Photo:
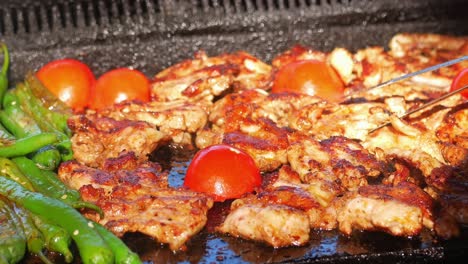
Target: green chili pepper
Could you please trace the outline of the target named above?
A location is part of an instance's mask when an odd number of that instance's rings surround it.
[[[45,170],[41,171],[44,177],[46,177],[49,183],[54,185],[57,189],[62,190],[61,192],[62,192],[60,197],[61,199],[63,195],[67,195],[67,199],[65,200],[73,201],[77,201],[81,199],[81,195],[78,191],[73,189],[69,189],[58,177],[56,173],[52,171],[43,171]],[[32,164],[29,165],[32,166]]]
[[[48,103],[44,98],[40,98],[33,94],[32,89],[45,89],[38,79],[31,74],[26,77],[26,81],[22,84],[18,85],[15,92],[20,102],[22,108],[35,119],[39,126],[45,131],[49,132],[56,131],[70,137],[71,133],[67,124],[67,120],[71,113],[71,109],[69,112],[61,111],[63,112],[53,111],[57,108],[50,106],[48,107],[44,105]],[[60,100],[54,97],[54,100],[58,101]]]
[[[57,145],[57,149],[61,152],[63,161],[72,159],[72,150],[70,140],[71,132],[66,123],[69,116],[64,114],[55,112],[44,106],[39,98],[37,98],[32,94],[27,81],[23,84],[19,84],[14,91],[14,92],[17,97],[22,110],[34,119],[39,127],[42,131],[56,133],[60,141]],[[41,85],[37,79],[30,77],[34,80]]]
[[[16,140],[13,144],[5,146],[0,147],[0,157],[11,157],[22,156],[33,152],[43,147],[56,142],[57,138],[56,134],[52,133],[43,133],[35,135],[29,137]]]
[[[5,106],[3,111],[0,111],[0,120],[9,131],[17,138],[22,138],[41,133],[42,132],[36,122],[32,117],[27,114],[20,108],[19,103],[9,105]],[[6,98],[10,93],[10,89],[5,96]]]
[[[27,247],[29,252],[34,254],[38,256],[45,264],[52,264],[52,262],[45,256],[43,252],[45,244],[44,236],[38,229],[35,225],[29,213],[23,208],[18,206],[14,206],[14,211],[20,220],[20,222],[27,240]]]
[[[59,151],[56,147],[52,145],[48,145],[38,150],[32,157],[32,159],[40,169],[45,170],[53,171],[53,170],[57,169],[61,161],[61,156]]]
[[[16,263],[20,261],[24,256],[26,252],[26,238],[24,232],[18,224],[19,223],[18,218],[10,207],[9,203],[2,198],[4,197],[0,197],[0,255],[4,258],[0,258],[1,261],[5,263]]]
[[[5,176],[17,182],[23,186],[24,187],[31,191],[35,191],[35,190],[31,182],[28,177],[25,176],[19,169],[14,162],[9,159],[1,157],[0,158],[0,173]]]
[[[56,225],[52,224],[46,220],[42,217],[32,213],[30,213],[32,219],[33,219],[34,223],[40,231],[44,236],[45,241],[45,245],[48,250],[51,251],[57,252],[63,255],[66,262],[70,264],[73,260],[73,255],[69,248],[71,241],[71,237],[69,233],[64,229]]]
[[[58,179],[55,173],[50,171],[44,171],[38,168],[33,161],[25,157],[16,157],[11,160],[17,165],[19,169],[30,181],[36,190],[43,194],[60,200],[75,208],[89,208],[99,213],[102,218],[103,213],[101,208],[92,203],[78,200],[81,198],[77,191],[68,189],[66,185]]]
[[[9,55],[7,47],[3,42],[1,45],[1,46],[4,57],[2,68],[0,74],[0,102],[2,99],[4,94],[8,88],[8,77],[9,59]]]
[[[94,226],[97,231],[113,251],[115,255],[115,264],[135,264],[142,263],[138,255],[130,250],[122,240],[117,237],[111,232],[98,223],[94,223]]]
[[[0,146],[4,146],[13,144],[15,140],[15,139],[5,127],[0,124]]]
[[[2,106],[4,108],[6,108],[12,105],[16,105],[18,102],[16,95],[14,93],[14,89],[8,89],[5,93],[3,97]]]
[[[5,196],[9,199],[22,206],[33,213],[43,217],[52,223],[60,226],[68,232],[72,234],[72,238],[75,242],[80,253],[81,259],[84,264],[90,263],[97,264],[114,263],[114,255],[112,251],[95,229],[92,222],[83,217],[78,211],[66,204],[58,200],[42,195],[42,194],[29,191],[17,183],[5,177],[0,177],[0,194]]]

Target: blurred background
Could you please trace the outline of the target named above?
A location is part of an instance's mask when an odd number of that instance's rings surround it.
[[[55,58],[72,57],[85,61],[98,75],[106,70],[121,66],[131,66],[141,70],[150,77],[162,69],[182,60],[191,58],[194,52],[201,49],[212,55],[244,49],[266,61],[296,44],[300,44],[326,51],[338,46],[353,50],[370,45],[386,45],[391,36],[400,32],[426,32],[468,36],[468,0],[408,0],[404,1],[384,0],[54,0],[1,0],[0,5],[0,38],[9,45],[12,55],[11,79],[15,81],[21,80],[26,72],[39,68],[42,64]]]

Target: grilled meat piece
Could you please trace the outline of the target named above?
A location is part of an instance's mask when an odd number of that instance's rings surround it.
[[[271,183],[266,190],[257,195],[257,199],[261,200],[266,203],[281,204],[305,211],[309,217],[309,223],[311,228],[316,229],[324,229],[329,230],[336,227],[336,209],[333,202],[340,190],[339,186],[326,180],[316,180],[307,184],[290,182],[284,179],[284,176],[280,176],[277,180]],[[280,169],[279,174],[290,174],[294,175],[294,172],[286,165]]]
[[[292,144],[288,149],[288,160],[292,168],[297,172],[304,183],[310,183],[314,178],[325,179],[331,181],[336,182],[348,190],[356,189],[357,187],[367,185],[367,177],[374,177],[380,175],[384,170],[384,165],[358,143],[344,137],[334,137],[320,142],[308,137],[303,137],[299,140],[294,140]]]
[[[204,102],[209,104],[216,97],[229,90],[241,90],[266,87],[270,80],[271,67],[253,56],[245,52],[240,52],[232,54],[226,54],[214,57],[209,57],[203,52],[198,52],[193,60],[187,60],[166,69],[156,75],[152,84],[152,96],[155,101],[166,102],[177,100],[193,102]]]
[[[168,188],[167,174],[161,171],[161,167],[157,164],[150,162],[140,164],[133,153],[125,153],[115,159],[106,161],[102,169],[90,168],[75,161],[65,162],[59,167],[59,176],[62,181],[69,186],[80,191],[83,200],[93,202],[103,209],[105,216],[102,220],[94,213],[88,213],[86,216],[102,224],[120,237],[128,232],[140,232],[150,236],[162,243],[167,243],[172,250],[184,249],[185,243],[205,226],[207,219],[207,213],[213,204],[212,199],[202,194],[182,189]]]
[[[383,47],[370,47],[358,51],[354,56],[355,65],[354,66],[354,70],[356,77],[353,81],[353,85],[356,86],[372,87],[378,84],[403,75],[408,72],[406,65],[397,60],[385,51]]]
[[[291,116],[289,124],[294,129],[313,136],[318,139],[326,139],[333,136],[344,136],[353,139],[357,139],[364,140],[370,130],[384,123],[389,121],[391,113],[394,112],[401,114],[405,112],[406,107],[402,98],[393,98],[393,100],[388,99],[389,104],[367,102],[369,103],[362,103],[339,105],[322,102],[307,105],[295,112]],[[401,102],[396,108],[394,100],[398,100]]]
[[[75,160],[63,163],[59,168],[59,177],[68,187],[78,190],[84,186],[91,185],[96,189],[100,189],[104,191],[103,195],[110,195],[115,189],[136,186],[142,190],[157,188],[168,188],[167,178],[167,174],[162,172],[162,168],[159,164],[147,161],[143,163],[139,162],[134,152],[123,152],[118,157],[106,159],[101,169],[90,168],[82,164]]]
[[[402,182],[393,186],[385,185],[374,185],[364,186],[358,189],[358,193],[365,197],[381,197],[379,198],[389,197],[392,199],[402,202],[409,205],[416,206],[420,208],[422,212],[423,220],[424,225],[429,228],[432,228],[433,223],[433,219],[434,201],[432,197],[419,187],[417,185],[407,182]]]
[[[181,101],[165,102],[157,102],[153,101],[145,104],[140,104],[132,102],[125,102],[108,109],[102,110],[97,114],[108,117],[121,121],[126,120],[145,121],[153,126],[160,131],[164,138],[173,143],[182,146],[192,147],[192,135],[204,127],[207,121],[207,116],[206,111],[202,106],[195,104]]]
[[[265,188],[270,189],[274,189],[279,187],[288,186],[296,187],[301,189],[305,191],[316,201],[323,207],[328,207],[336,197],[344,192],[344,188],[338,183],[330,180],[317,177],[311,178],[313,177],[308,178],[306,183],[301,182],[299,174],[295,171],[288,165],[283,165],[279,170],[277,174],[279,176],[275,179],[270,179],[270,182],[267,183]]]
[[[468,37],[456,37],[433,34],[412,34],[404,33],[395,35],[390,41],[389,45],[390,49],[389,53],[408,68],[410,72],[418,70],[451,60],[468,54]],[[453,78],[461,69],[468,67],[468,60],[448,67],[442,68],[438,70],[414,77],[413,81],[441,87],[446,87],[450,85]]]
[[[105,218],[100,220],[96,219],[107,228],[117,235],[121,236],[128,232],[139,232],[154,238],[159,242],[168,244],[171,250],[184,250],[186,242],[197,233],[202,230],[206,223],[207,219],[207,211],[212,207],[212,201],[204,195],[189,191],[180,189],[162,189],[149,192],[145,195],[139,195],[135,197],[129,197],[121,196],[115,197],[115,192],[110,199],[104,199],[96,202],[105,212]]]
[[[94,115],[77,115],[71,117],[68,121],[68,125],[74,134],[71,139],[74,158],[82,163],[92,167],[98,167],[102,165],[107,158],[118,157],[121,152],[126,151],[137,153],[138,158],[142,161],[147,160],[147,155],[157,148],[164,139],[164,135],[153,126],[143,121],[117,120],[106,117],[98,117]]]
[[[360,230],[383,231],[396,236],[414,236],[419,234],[422,227],[422,215],[421,211],[418,207],[409,205],[395,200],[375,199],[357,195],[346,200],[344,207],[338,213],[339,230],[345,234],[350,235],[353,230]]]
[[[386,232],[396,236],[411,236],[418,235],[424,224],[430,228],[433,226],[432,211],[432,198],[422,190],[416,186],[409,183],[403,183],[396,186],[375,185],[363,186],[355,193],[350,193],[341,200],[342,205],[338,208],[338,216],[339,230],[344,233],[349,235],[354,230],[377,230]]]
[[[284,123],[286,122],[277,116],[289,110],[292,104],[303,104],[305,97],[292,95],[274,96],[267,98],[267,94],[263,91],[259,90],[250,90],[232,94],[216,102],[210,115],[209,119],[212,123],[212,127],[204,129],[197,134],[196,145],[200,148],[219,143],[225,143],[239,148],[250,154],[254,159],[258,167],[263,171],[270,171],[275,169],[286,163],[286,153],[289,143],[288,139],[289,129],[280,126],[271,119]],[[289,103],[285,103],[292,98]]]
[[[441,146],[442,154],[449,164],[456,166],[461,170],[468,174],[468,103],[463,103],[456,106],[451,109],[444,118],[442,124],[437,128],[436,135],[443,143]]]
[[[217,229],[217,231],[235,236],[267,243],[276,248],[290,246],[300,246],[306,244],[309,239],[309,219],[307,215],[304,211],[284,205],[264,203],[261,201],[255,201],[255,199],[250,199],[245,204],[243,199],[238,199],[231,204],[231,211],[222,224]]]

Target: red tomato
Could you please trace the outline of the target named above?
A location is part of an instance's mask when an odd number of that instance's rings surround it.
[[[94,87],[91,103],[91,108],[99,110],[124,101],[137,100],[144,102],[148,102],[150,99],[150,85],[149,81],[144,74],[137,70],[126,68],[119,68],[107,72],[98,78]]]
[[[95,78],[89,67],[80,61],[73,59],[60,59],[48,63],[41,68],[36,74],[38,78],[44,85],[50,91],[62,101],[75,110],[82,110],[87,106],[91,95],[91,88],[95,82]]]
[[[223,201],[227,199],[237,198],[246,193],[252,192],[255,188],[261,184],[261,176],[259,170],[251,156],[244,152],[236,148],[226,145],[221,144],[211,146],[201,150],[194,156],[188,168],[184,181],[184,185],[195,191],[206,193],[213,197],[217,201]]]
[[[342,82],[334,70],[324,62],[316,60],[302,60],[289,63],[281,67],[275,75],[272,92],[276,93],[288,91],[297,92],[318,96],[326,100],[334,102],[338,102],[342,99],[344,87]]]
[[[466,85],[468,85],[468,68],[465,68],[459,72],[455,77],[452,82],[451,86],[450,91],[453,91]],[[468,99],[468,89],[466,89],[462,91],[461,94],[465,99]]]

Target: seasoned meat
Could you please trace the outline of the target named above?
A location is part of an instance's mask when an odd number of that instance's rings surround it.
[[[418,207],[409,205],[398,201],[392,200],[380,199],[364,197],[359,194],[346,200],[343,207],[338,214],[339,230],[345,234],[350,235],[353,230],[371,230],[384,231],[396,236],[411,236],[418,235],[422,228],[422,215],[421,211]]]
[[[355,86],[373,87],[380,83],[403,75],[408,72],[406,65],[397,60],[385,51],[383,47],[370,47],[358,51],[354,56],[355,65],[354,66],[354,70],[356,77],[353,81]]]
[[[233,236],[259,241],[267,243],[276,248],[290,246],[300,246],[308,243],[310,230],[309,223],[309,219],[307,215],[304,211],[284,205],[263,203],[260,201],[253,202],[251,199],[247,204],[240,199],[234,202],[231,206],[231,211],[222,224],[216,229],[222,233],[227,233]]]
[[[339,183],[330,180],[317,177],[307,179],[307,182],[301,182],[299,174],[295,171],[288,165],[283,165],[278,172],[278,176],[275,180],[271,180],[267,185],[269,189],[273,189],[285,186],[290,186],[301,189],[305,191],[316,201],[323,207],[328,207],[336,197],[344,192],[343,187]]]
[[[419,187],[417,185],[407,182],[402,182],[393,186],[383,185],[374,185],[364,186],[358,189],[358,193],[363,196],[372,198],[373,197],[383,198],[388,197],[395,200],[402,202],[409,205],[416,206],[421,209],[422,213],[423,221],[424,225],[429,228],[432,228],[433,223],[433,219],[434,201],[432,197]]]
[[[230,90],[241,90],[266,87],[270,80],[271,67],[253,56],[245,52],[240,52],[232,54],[226,54],[215,57],[209,57],[203,52],[198,52],[193,60],[187,60],[166,69],[156,75],[152,84],[152,96],[154,100],[162,102],[168,102],[176,100],[195,102],[201,101],[207,103],[212,102],[215,97]]]
[[[251,90],[242,92],[231,94],[216,102],[210,115],[209,120],[213,123],[211,129],[208,128],[198,133],[196,141],[197,147],[202,148],[219,143],[225,143],[239,148],[250,154],[254,159],[258,167],[263,171],[271,171],[286,163],[286,151],[289,144],[288,139],[289,129],[279,126],[267,116],[274,116],[274,111],[273,113],[265,109],[260,109],[258,102],[265,99],[266,93],[259,90]],[[280,107],[277,111],[282,111]]]
[[[436,135],[443,143],[441,146],[442,154],[449,164],[459,167],[462,171],[468,172],[468,103],[464,103],[452,108],[450,112],[447,113],[441,125],[437,128]]]
[[[163,144],[201,149],[219,143],[232,145],[250,154],[261,171],[263,178],[262,186],[252,193],[233,201],[224,222],[217,227],[218,232],[265,243],[275,247],[300,246],[309,242],[311,229],[337,229],[348,236],[355,230],[383,231],[396,236],[416,236],[426,227],[442,238],[450,238],[460,233],[460,224],[467,224],[468,160],[468,102],[460,95],[455,95],[429,108],[401,119],[403,114],[448,91],[451,80],[459,70],[468,66],[465,62],[377,89],[367,89],[393,78],[464,55],[468,55],[468,39],[464,37],[451,37],[429,34],[398,34],[390,42],[390,51],[380,47],[368,47],[353,53],[343,48],[337,48],[327,53],[300,46],[296,46],[274,58],[270,66],[245,52],[209,57],[203,52],[197,53],[194,59],[179,63],[157,74],[151,86],[152,101],[148,103],[126,102],[97,112],[90,110],[69,120],[70,126],[75,134],[72,140],[76,161],[63,163],[58,174],[66,184],[80,191],[83,198],[102,207],[107,216],[101,220],[92,212],[83,212],[90,218],[100,222],[119,236],[127,232],[142,232],[169,246],[173,250],[183,249],[186,242],[204,227],[213,201],[203,194],[168,187],[167,175],[158,164],[148,161],[146,156]],[[291,92],[269,93],[276,73],[283,65],[300,60],[316,60],[326,63],[336,71],[345,87],[346,102],[332,103],[313,96]]]
[[[390,41],[389,45],[390,49],[390,54],[404,64],[411,72],[466,55],[468,55],[468,37],[459,37],[445,36],[434,34],[412,34],[404,33],[395,35]],[[429,84],[434,86],[445,87],[449,86],[453,77],[462,69],[468,67],[468,62],[466,61],[460,63],[418,76],[413,77],[413,81]]]
[[[80,191],[83,200],[93,202],[102,208],[106,217],[102,219],[92,213],[85,214],[90,218],[102,224],[120,237],[128,232],[140,232],[150,236],[162,243],[167,243],[172,250],[184,249],[185,243],[205,226],[207,219],[207,212],[213,205],[212,199],[202,194],[182,189],[169,188],[167,182],[167,175],[162,171],[160,166],[151,162],[140,164],[133,153],[125,153],[115,159],[105,161],[103,169],[90,168],[75,161],[65,162],[59,167],[59,176],[62,181],[69,186]]]
[[[114,107],[98,112],[99,115],[113,118],[120,121],[126,120],[145,121],[153,126],[160,131],[164,138],[177,145],[191,147],[192,145],[192,135],[203,128],[207,121],[207,115],[206,111],[202,106],[195,104],[181,101],[165,102],[157,102],[153,101],[145,104],[141,104],[130,102],[125,102]]]
[[[71,117],[68,121],[68,125],[74,134],[71,139],[74,158],[82,163],[92,167],[98,167],[102,165],[107,158],[111,158],[118,157],[121,152],[125,151],[134,152],[141,161],[146,160],[148,155],[160,145],[165,139],[163,134],[153,126],[143,121],[117,120],[106,117],[98,117],[94,115],[78,115]]]
[[[127,232],[140,232],[154,238],[159,242],[168,244],[171,250],[181,250],[185,249],[185,243],[205,226],[207,219],[207,211],[212,207],[212,201],[208,197],[197,193],[179,189],[162,189],[149,192],[145,195],[141,195],[134,197],[116,196],[113,194],[111,199],[105,199],[95,202],[101,207],[105,213],[105,218],[97,221],[120,237]]]
[[[267,203],[280,204],[287,205],[291,207],[305,211],[309,217],[309,223],[311,228],[316,229],[324,229],[329,230],[336,227],[336,209],[333,202],[336,197],[342,191],[337,184],[326,180],[316,179],[308,183],[303,183],[291,181],[290,177],[296,177],[294,172],[286,165],[280,169],[278,177],[276,181],[271,182],[265,191],[258,194],[256,199],[260,200]]]
[[[324,179],[336,182],[348,190],[353,190],[360,186],[367,185],[367,177],[374,177],[380,175],[384,170],[383,164],[381,163],[358,143],[344,137],[334,137],[320,142],[308,137],[304,137],[301,139],[293,142],[288,149],[288,160],[292,167],[299,175],[304,183],[310,182],[315,178]]]
[[[413,236],[419,234],[424,224],[430,228],[433,226],[433,222],[431,210],[433,201],[430,196],[416,186],[408,183],[404,183],[397,186],[373,185],[363,186],[355,193],[350,193],[341,200],[342,205],[338,210],[338,216],[339,230],[344,233],[349,235],[354,230],[373,230],[384,231],[396,236]]]
[[[333,136],[344,136],[353,139],[357,139],[364,140],[370,130],[375,128],[384,123],[389,121],[391,113],[404,114],[406,107],[403,100],[399,107],[393,107],[393,109],[382,103],[361,103],[342,105],[330,104],[322,101],[314,104],[309,104],[294,112],[291,116],[289,126],[304,133],[311,135],[318,139],[326,139]]]

